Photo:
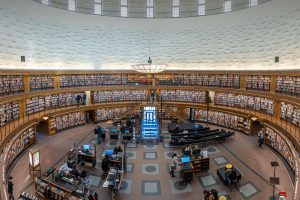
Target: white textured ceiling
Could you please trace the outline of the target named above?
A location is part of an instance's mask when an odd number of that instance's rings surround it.
[[[148,42],[151,41],[151,55],[154,63],[168,63],[169,69],[190,70],[235,70],[300,69],[300,0],[274,0],[255,7],[225,14],[200,17],[173,19],[133,19],[86,15],[57,9],[42,5],[29,0],[0,0],[0,67],[24,69],[29,68],[48,69],[130,69],[130,64],[146,63],[148,55]],[[20,55],[26,55],[26,63],[20,63]],[[274,56],[280,56],[280,63],[274,63]]]

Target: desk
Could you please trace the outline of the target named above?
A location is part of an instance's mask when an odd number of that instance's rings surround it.
[[[194,129],[194,124],[190,123],[169,123],[168,128],[169,132],[173,133],[176,126],[177,124],[179,127],[178,133],[179,132],[183,132],[183,130],[193,131]]]
[[[220,178],[225,185],[228,185],[228,182],[227,177],[225,173],[225,167],[221,167],[223,168],[219,168],[217,171],[217,173]],[[241,174],[234,166],[233,169],[236,173],[237,177],[237,181],[241,180]]]
[[[118,197],[118,191],[119,191],[123,180],[123,176],[124,172],[122,171],[118,171],[118,176],[115,169],[113,168],[111,168],[108,174],[104,183],[103,184],[103,188],[108,188],[110,190],[111,194],[111,198],[112,200],[116,200]],[[110,185],[110,182],[112,182],[114,183]]]
[[[78,159],[77,162],[81,162],[79,161],[84,160],[86,162],[92,163],[92,167],[95,167],[96,165],[96,153],[94,149],[92,151],[88,151],[91,153],[86,153],[81,150],[78,151],[77,158]]]
[[[193,178],[193,172],[194,174],[193,165],[192,167],[191,163],[184,163],[186,164],[182,164],[180,167],[180,177],[184,178],[183,179],[184,184],[185,183],[189,183],[192,182]]]

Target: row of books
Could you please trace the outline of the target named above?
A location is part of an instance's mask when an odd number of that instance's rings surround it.
[[[10,122],[20,118],[19,103],[17,102],[13,102],[9,103],[0,105],[0,127],[1,127]]]
[[[30,89],[31,91],[40,90],[54,89],[54,76],[52,75],[33,75],[35,76],[30,76]]]
[[[54,108],[72,106],[77,104],[77,98],[78,94],[82,98],[83,98],[85,94],[84,92],[79,92],[81,93],[67,93],[53,94],[51,95],[34,97],[26,100],[26,111],[27,115],[49,109],[53,109]]]
[[[273,114],[274,112],[274,100],[272,99],[261,97],[250,96],[246,95],[242,95],[230,93],[215,93],[214,101],[216,105],[221,105],[237,107],[251,109],[267,113],[268,114]]]
[[[270,76],[258,75],[248,75],[246,79],[246,89],[261,90],[266,91],[270,91]]]
[[[75,113],[71,113],[63,115],[61,115],[54,118],[56,119],[50,119],[50,129],[56,129],[57,131],[72,127],[86,123],[85,122],[85,112],[73,112]]]
[[[161,97],[166,101],[175,101],[190,102],[205,103],[206,97],[206,92],[204,91],[199,91],[181,90],[160,90],[159,93],[159,100]]]
[[[148,85],[152,84],[152,79],[147,77],[146,75],[115,74],[87,74],[83,75],[64,75],[60,76],[60,86],[63,87],[87,86],[92,86],[111,85]]]
[[[278,93],[282,93],[295,96],[300,96],[300,76],[279,76],[276,81],[276,92]]]
[[[23,76],[15,75],[0,75],[0,96],[10,95],[13,94],[20,93],[24,92],[24,85]]]
[[[293,105],[289,103],[281,102],[281,115],[280,115],[282,119],[286,120],[300,127],[300,107],[295,105]]]
[[[279,133],[267,127],[266,126],[265,133],[265,142],[271,146],[272,147],[285,158],[288,163],[293,170],[294,172],[295,170],[295,162],[294,157],[292,151],[286,141],[287,140],[284,140],[282,135]]]
[[[5,168],[8,169],[8,168],[19,154],[36,142],[36,130],[35,126],[32,126],[22,132],[17,136],[12,139],[12,142],[10,148],[7,146],[11,144],[9,144],[4,148],[8,148],[10,149],[5,149],[8,151],[5,165]]]
[[[95,121],[101,121],[106,120],[113,119],[117,117],[119,117],[130,109],[132,108],[130,107],[122,107],[120,108],[109,108],[97,109],[95,112]]]
[[[177,74],[173,75],[157,75],[155,76],[156,82],[158,85],[190,85],[201,86],[222,87],[226,87],[239,88],[240,86],[240,77],[239,75],[229,74],[218,75],[212,74]]]
[[[231,114],[221,112],[213,111],[208,111],[208,115],[206,110],[196,109],[195,110],[195,118],[194,118],[196,121],[207,122],[218,125],[218,126],[222,126],[233,129],[238,130],[247,134],[250,134],[251,123],[250,119],[243,117]],[[190,110],[186,109],[186,113],[188,117],[189,115]]]
[[[117,101],[146,101],[149,99],[147,90],[109,90],[105,91],[97,91],[93,92],[93,102],[96,103],[106,102]]]

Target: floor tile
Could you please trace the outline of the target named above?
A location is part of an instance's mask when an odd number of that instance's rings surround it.
[[[157,153],[158,152],[144,152],[144,157],[142,157],[146,160],[156,160],[158,158]]]
[[[132,180],[130,179],[123,179],[123,182],[122,180],[121,186],[119,192],[125,194],[131,194],[132,186]]]
[[[142,169],[142,174],[159,174],[159,165],[157,164],[143,164]]]
[[[146,181],[142,181],[141,190],[141,194],[144,195],[159,195],[161,194],[160,181],[158,180],[144,180]]]
[[[172,195],[173,194],[178,194],[192,192],[192,189],[191,184],[184,184],[182,180],[183,179],[170,179],[169,181]]]
[[[210,187],[216,185],[217,183],[215,179],[212,175],[209,175],[205,176],[199,177],[199,181],[203,188]]]
[[[225,164],[229,162],[225,157],[221,156],[219,157],[217,157],[213,158],[213,159],[217,165],[221,165]]]
[[[249,183],[244,184],[244,185],[239,187],[239,192],[247,199],[248,199],[254,196],[258,193],[259,193],[259,191],[253,184],[249,182]]]
[[[132,151],[127,151],[126,154],[128,159],[136,159],[136,152]]]
[[[143,145],[144,147],[144,149],[151,150],[155,150],[157,147],[157,145],[147,144]]]

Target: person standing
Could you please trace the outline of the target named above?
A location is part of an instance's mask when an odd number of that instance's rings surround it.
[[[177,168],[177,165],[180,164],[176,153],[174,153],[172,157],[171,163],[170,167],[171,165],[170,175],[173,177],[175,177],[174,172]]]
[[[97,144],[101,144],[102,142],[101,133],[102,135],[102,129],[100,125],[98,124],[95,130],[95,134],[97,135]]]
[[[155,99],[155,95],[154,91],[151,91],[151,99],[152,103],[153,103]]]
[[[82,101],[83,99],[82,104],[85,105],[86,105],[86,94],[84,92],[83,96]]]
[[[14,200],[13,193],[13,187],[12,178],[13,180],[12,176],[10,176],[8,182],[8,200]]]
[[[81,102],[82,98],[80,94],[78,94],[76,98],[77,104],[78,108],[80,103]]]

